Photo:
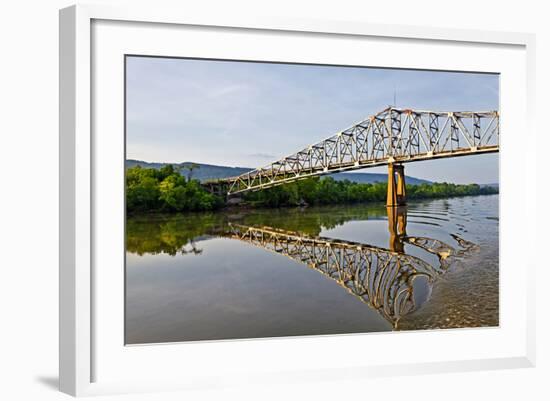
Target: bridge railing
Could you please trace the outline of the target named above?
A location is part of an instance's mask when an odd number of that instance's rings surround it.
[[[476,112],[472,111],[446,112],[424,111],[390,107],[326,139],[263,167],[227,180],[230,194],[266,188],[318,175],[391,163],[403,163],[417,160],[457,156],[498,151],[499,141],[499,115],[497,111]]]

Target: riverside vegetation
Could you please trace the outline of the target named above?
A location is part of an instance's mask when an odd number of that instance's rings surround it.
[[[182,175],[178,167],[171,165],[166,165],[159,169],[136,167],[126,169],[126,205],[128,213],[135,214],[154,212],[164,213],[194,211],[207,211],[219,209],[225,206],[224,199],[206,191],[197,180],[192,178],[192,168],[187,176]],[[358,183],[347,180],[337,181],[329,177],[315,177],[255,192],[250,192],[243,195],[244,204],[250,207],[276,207],[307,205],[349,204],[367,202],[384,202],[386,198],[387,184],[382,182],[372,183]],[[463,185],[448,183],[431,183],[433,184],[407,185],[407,199],[430,199],[463,196],[497,194],[498,188],[473,184]]]

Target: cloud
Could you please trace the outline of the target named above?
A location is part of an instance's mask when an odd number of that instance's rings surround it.
[[[276,159],[276,156],[272,154],[265,153],[261,153],[261,152],[259,153],[253,153],[246,156],[248,156],[253,158],[266,159]]]
[[[227,97],[245,96],[243,95],[250,96],[253,92],[254,88],[248,85],[238,84],[232,84],[220,87],[212,88],[210,92],[206,94],[209,98],[213,99]]]

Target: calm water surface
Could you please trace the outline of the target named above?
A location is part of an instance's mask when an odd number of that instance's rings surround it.
[[[240,211],[129,218],[127,225],[126,281],[126,343],[133,344],[202,340],[246,338],[468,327],[498,326],[498,195],[411,202],[406,208],[389,209],[375,205],[337,206]]]

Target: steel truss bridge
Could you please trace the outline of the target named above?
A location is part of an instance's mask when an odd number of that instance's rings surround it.
[[[458,250],[439,240],[421,237],[407,237],[404,232],[400,232],[396,220],[389,220],[391,234],[398,237],[400,242],[409,243],[437,256],[439,260],[439,266],[433,266],[419,258],[390,249],[381,248],[365,244],[320,237],[310,237],[299,233],[267,227],[253,227],[236,224],[229,224],[229,230],[221,236],[243,241],[253,245],[287,257],[305,265],[329,278],[383,316],[395,330],[401,317],[416,310],[413,281],[420,277],[426,277],[429,286],[441,275],[446,272],[453,257],[460,257],[475,248],[475,245],[459,238],[454,238],[463,249]],[[390,247],[395,243],[390,239]]]
[[[270,164],[235,177],[205,182],[204,185],[213,192],[223,193],[229,196],[268,188],[316,176],[383,165],[389,165],[388,194],[388,206],[396,206],[406,203],[403,163],[440,158],[453,157],[495,152],[499,152],[499,111],[453,111],[447,112],[427,111],[389,107],[320,142],[314,144]]]

